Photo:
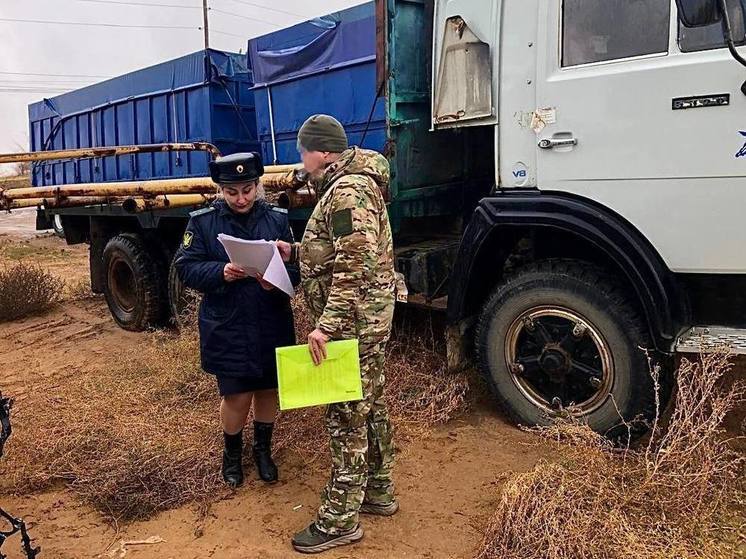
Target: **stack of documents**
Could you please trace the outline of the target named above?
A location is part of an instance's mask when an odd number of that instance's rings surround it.
[[[221,233],[218,237],[219,242],[223,245],[232,263],[240,267],[252,277],[258,274],[266,281],[290,296],[294,297],[294,290],[281,256],[274,242],[262,240],[245,240]]]
[[[359,400],[363,399],[358,340],[344,340],[326,343],[327,357],[319,366],[314,365],[307,345],[277,348],[276,353],[279,387],[280,410],[285,410],[334,403]]]

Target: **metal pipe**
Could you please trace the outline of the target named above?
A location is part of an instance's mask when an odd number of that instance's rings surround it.
[[[144,153],[150,153],[180,151],[205,151],[211,154],[213,158],[221,156],[218,148],[208,142],[192,142],[188,143],[167,143],[136,145],[95,147],[65,150],[56,150],[18,153],[0,154],[0,163],[29,162],[65,159],[75,159]]]
[[[6,177],[0,178],[0,189],[8,190],[13,189],[22,188],[26,188],[30,183],[30,176],[13,176],[11,177]]]
[[[294,170],[282,173],[266,173],[261,179],[262,185],[269,191],[281,191],[287,189],[297,190],[307,184],[307,174],[301,169]]]
[[[315,206],[317,199],[316,194],[307,187],[296,190],[289,189],[279,195],[278,205],[283,208],[288,209],[307,208]]]
[[[269,165],[264,167],[265,174],[271,174],[284,173],[288,172],[302,169],[302,164],[294,164],[292,165]]]
[[[217,195],[186,194],[188,195],[160,195],[153,198],[128,198],[122,202],[122,209],[129,213],[138,213],[153,210],[195,206],[201,206],[210,203],[216,199]]]
[[[47,187],[37,187],[14,189],[0,192],[1,197],[12,200],[43,197],[58,200],[65,197],[94,196],[129,196],[171,194],[185,194],[216,193],[217,185],[208,177],[191,178],[105,183],[92,183]]]
[[[8,201],[7,209],[17,209],[42,206],[46,208],[56,208],[80,206],[103,204],[117,202],[119,199],[102,196],[90,196],[86,197],[75,197],[65,198],[58,200],[48,200],[44,198],[32,198]]]

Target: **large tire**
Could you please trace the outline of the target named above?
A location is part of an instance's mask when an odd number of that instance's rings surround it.
[[[119,326],[126,330],[141,331],[156,325],[161,321],[165,304],[163,286],[165,282],[161,266],[156,256],[148,250],[141,238],[135,234],[126,233],[115,236],[108,242],[103,252],[103,260],[105,275],[104,294],[112,316]]]
[[[195,310],[199,300],[199,293],[184,286],[179,277],[175,264],[177,255],[172,260],[169,268],[168,277],[168,289],[169,311],[173,325],[180,329],[186,326],[189,321],[190,316],[190,312]]]
[[[532,263],[519,269],[496,288],[481,312],[475,340],[479,365],[498,401],[516,423],[527,425],[548,425],[556,416],[570,414],[585,422],[597,432],[615,437],[626,434],[625,421],[633,424],[633,435],[645,430],[645,423],[655,415],[655,393],[647,355],[643,349],[650,346],[645,326],[620,283],[597,267],[587,263],[570,260],[553,259]]]
[[[61,217],[59,214],[55,214],[52,219],[53,230],[56,236],[63,239],[65,238],[65,235]]]

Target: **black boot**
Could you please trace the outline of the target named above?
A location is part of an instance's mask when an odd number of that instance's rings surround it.
[[[278,473],[277,468],[271,457],[271,440],[273,429],[273,423],[265,423],[254,421],[254,431],[253,454],[259,475],[261,480],[268,483],[275,483],[278,479]]]
[[[223,452],[222,473],[223,478],[226,484],[233,488],[240,486],[243,482],[242,456],[243,440],[243,430],[236,434],[230,435],[224,432],[224,439],[225,447]]]

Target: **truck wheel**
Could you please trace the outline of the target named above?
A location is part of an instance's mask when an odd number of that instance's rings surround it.
[[[141,238],[135,234],[124,233],[113,237],[107,244],[103,252],[103,260],[106,279],[104,289],[105,297],[112,316],[120,327],[132,331],[140,331],[157,324],[162,316],[163,305],[161,283],[162,274],[157,259],[147,249]]]
[[[633,435],[645,430],[643,425],[655,414],[655,394],[647,356],[641,348],[650,347],[645,326],[619,284],[600,269],[588,263],[558,259],[536,262],[521,268],[497,287],[481,313],[476,334],[476,345],[478,362],[496,397],[515,422],[530,425],[548,425],[556,416],[569,414],[588,424],[596,432],[613,436],[626,434],[622,419],[635,425]]]
[[[168,290],[169,308],[173,324],[178,328],[183,328],[188,321],[188,311],[195,308],[199,300],[199,293],[184,286],[180,279],[177,271],[175,265],[176,256],[174,256],[169,267],[168,280]]]
[[[53,230],[56,236],[64,239],[65,237],[64,229],[62,223],[61,217],[59,214],[55,214],[52,220]]]

